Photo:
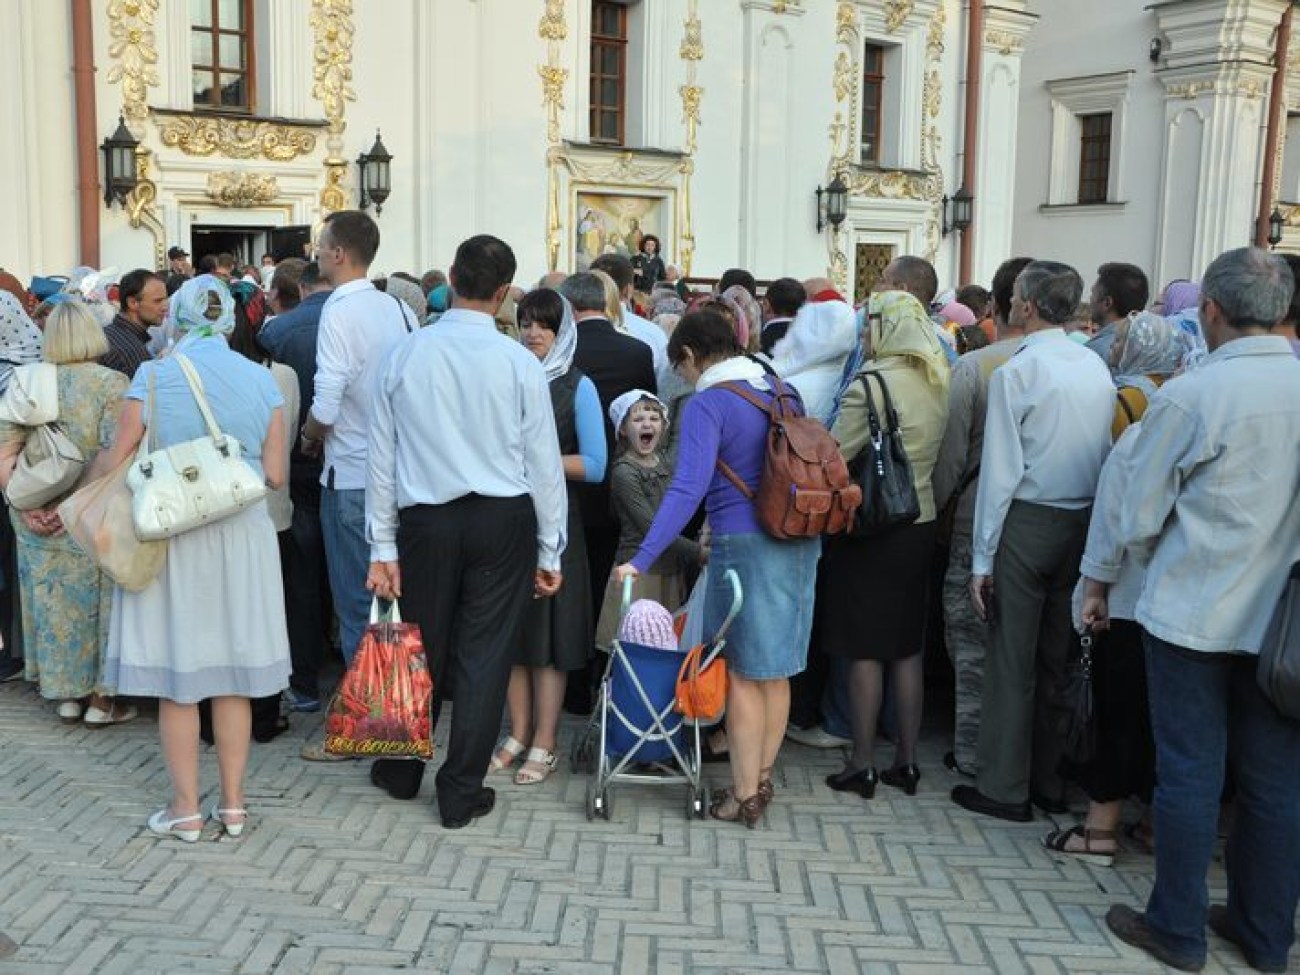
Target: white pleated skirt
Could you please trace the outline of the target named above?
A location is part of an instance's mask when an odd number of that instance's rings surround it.
[[[165,564],[158,578],[142,592],[128,592],[119,587],[114,591],[104,681],[124,695],[162,698],[185,704],[217,696],[265,697],[285,689],[291,669],[277,538],[264,501],[243,512],[170,539]]]

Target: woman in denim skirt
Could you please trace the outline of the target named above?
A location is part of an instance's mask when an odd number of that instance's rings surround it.
[[[767,535],[758,524],[754,506],[718,468],[723,463],[756,494],[764,462],[769,423],[768,414],[725,386],[730,383],[745,384],[765,400],[771,396],[762,366],[746,357],[728,321],[714,310],[704,309],[683,316],[669,343],[669,357],[680,375],[697,389],[682,412],[677,470],[649,533],[633,560],[617,569],[619,580],[647,571],[704,501],[712,534],[704,632],[717,632],[731,604],[732,594],[725,578],[727,569],[736,569],[744,591],[743,606],[730,631],[724,652],[729,670],[727,717],[733,787],[717,795],[709,811],[717,819],[742,822],[751,829],[773,798],[772,774],[786,727],[790,703],[789,678],[804,670],[813,613],[815,571],[821,548],[819,539],[778,540]]]

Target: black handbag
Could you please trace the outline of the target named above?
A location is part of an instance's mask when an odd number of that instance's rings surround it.
[[[1257,682],[1262,692],[1282,714],[1292,719],[1300,720],[1300,563],[1296,563],[1292,568],[1265,635],[1257,666]]]
[[[1097,732],[1095,717],[1095,701],[1093,667],[1093,636],[1086,632],[1080,638],[1079,652],[1068,665],[1060,689],[1059,706],[1059,730],[1064,749],[1064,757],[1073,764],[1081,765],[1092,761],[1096,754]]]
[[[920,517],[920,505],[896,410],[883,376],[869,371],[858,376],[865,390],[869,429],[868,441],[851,468],[862,491],[862,501],[849,534],[856,537],[875,536],[897,527],[914,523]],[[868,377],[874,378],[880,386],[888,427],[883,426],[875,405]]]

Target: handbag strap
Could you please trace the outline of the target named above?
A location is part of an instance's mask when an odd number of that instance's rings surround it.
[[[868,373],[864,372],[859,374],[859,380],[863,385],[866,401],[870,440],[875,449],[879,450],[883,440],[881,421],[874,402],[874,398],[867,378]]]
[[[152,452],[154,439],[156,415],[155,390],[155,380],[156,366],[151,365],[149,369],[148,384],[148,393],[146,411],[145,430],[137,448],[137,460],[144,460]]]
[[[219,444],[222,440],[223,435],[210,409],[203,387],[201,379],[188,358],[182,354],[178,353],[174,356],[182,370],[212,439]]]
[[[888,432],[892,434],[900,432],[900,426],[898,416],[893,404],[891,395],[888,386],[883,377],[878,371],[870,370],[863,374],[876,380],[880,387],[884,403],[887,421],[889,425]]]

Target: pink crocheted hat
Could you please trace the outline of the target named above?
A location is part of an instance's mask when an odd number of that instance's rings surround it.
[[[675,651],[678,647],[678,642],[673,630],[673,618],[671,613],[661,605],[653,600],[642,599],[633,602],[620,626],[618,636],[620,641],[667,651]]]

